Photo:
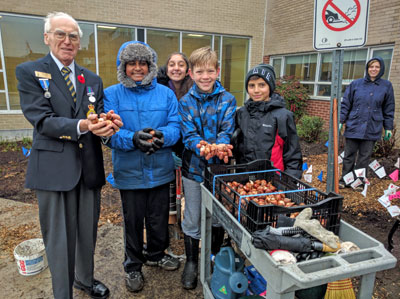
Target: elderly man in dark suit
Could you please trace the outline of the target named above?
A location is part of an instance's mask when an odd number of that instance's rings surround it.
[[[108,288],[93,277],[94,255],[100,209],[100,191],[105,182],[101,142],[105,140],[121,127],[122,123],[119,116],[115,113],[112,122],[100,121],[96,123],[97,115],[103,111],[103,86],[100,77],[77,64],[74,60],[80,47],[81,30],[78,24],[70,15],[63,13],[50,13],[45,20],[44,42],[50,47],[50,53],[42,59],[21,64],[16,69],[21,106],[24,115],[34,128],[32,148],[27,170],[26,187],[35,190],[38,198],[40,223],[50,269],[52,276],[53,293],[55,298],[73,298],[72,286],[85,292],[92,298],[106,298],[110,295]]]

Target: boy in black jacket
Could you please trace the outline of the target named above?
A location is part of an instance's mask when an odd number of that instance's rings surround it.
[[[301,178],[302,172],[302,155],[293,115],[293,113],[286,109],[284,100],[279,94],[274,93],[275,87],[275,72],[271,65],[263,64],[259,64],[248,72],[245,79],[246,89],[250,98],[246,101],[244,106],[239,109],[236,114],[236,130],[233,139],[235,157],[238,163],[247,163],[257,159],[267,159],[273,162],[274,167],[286,172],[297,178]]]

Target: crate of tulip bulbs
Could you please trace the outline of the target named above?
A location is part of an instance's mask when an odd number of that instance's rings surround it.
[[[340,219],[340,215],[342,208],[343,197],[337,194],[332,192],[328,194],[310,186],[307,184],[282,171],[272,168],[270,162],[266,160],[257,160],[250,163],[246,167],[243,165],[229,166],[224,174],[221,166],[209,166],[206,171],[205,178],[205,185],[230,213],[235,216],[238,220],[250,233],[265,228],[267,225],[276,226],[279,214],[294,218],[298,215],[300,211],[307,207],[313,208],[313,218],[318,219],[325,228],[337,234],[339,233]]]

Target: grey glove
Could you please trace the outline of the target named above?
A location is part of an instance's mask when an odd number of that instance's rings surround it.
[[[154,137],[150,134],[144,131],[148,129],[143,129],[145,130],[136,131],[133,137],[133,142],[134,146],[143,152],[147,152],[146,153],[152,148],[152,142],[147,141],[150,140]]]

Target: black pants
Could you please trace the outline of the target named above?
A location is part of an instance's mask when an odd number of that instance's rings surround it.
[[[341,180],[343,181],[343,176],[352,171],[358,169],[365,168],[366,176],[367,176],[370,160],[371,155],[374,147],[375,141],[358,139],[346,138],[344,153],[343,165],[342,172],[342,176]]]
[[[150,189],[128,190],[120,190],[123,210],[124,222],[125,253],[124,268],[126,272],[136,271],[140,271],[143,264],[147,259],[151,261],[157,261],[163,258],[165,249],[169,247],[168,221],[169,217],[169,183]],[[147,256],[143,256],[143,237],[144,221],[145,219],[147,243]]]

